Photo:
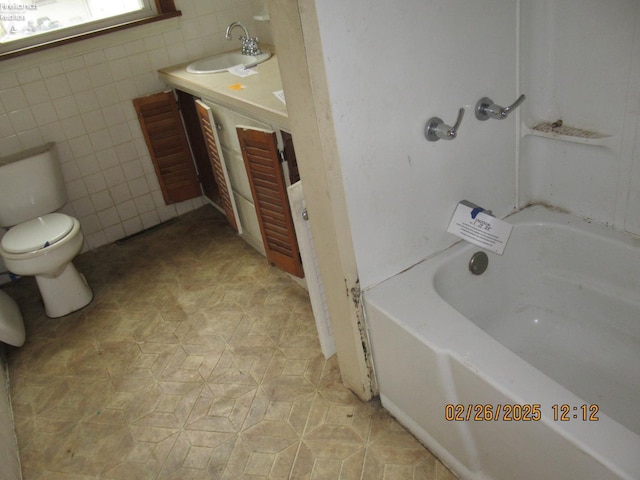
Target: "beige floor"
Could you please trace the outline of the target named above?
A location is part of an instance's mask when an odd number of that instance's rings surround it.
[[[19,302],[27,325],[27,344],[8,353],[14,412],[25,480],[42,479],[320,479],[454,479],[448,470],[387,414],[376,401],[363,403],[341,385],[335,357],[327,362],[321,355],[307,293],[239,239],[212,207],[203,207],[156,231],[118,245],[112,245],[81,255],[75,262],[94,288],[95,300],[82,311],[57,320],[45,318],[32,278],[3,288]]]

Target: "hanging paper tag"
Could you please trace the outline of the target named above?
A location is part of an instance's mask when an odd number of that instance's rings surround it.
[[[259,73],[255,70],[250,69],[252,68],[248,68],[243,65],[235,65],[237,66],[230,67],[227,71],[232,74],[239,77],[246,77],[252,75],[258,74]]]
[[[508,223],[484,213],[483,209],[459,203],[452,217],[447,231],[475,245],[501,255],[503,254],[505,248],[513,227]]]

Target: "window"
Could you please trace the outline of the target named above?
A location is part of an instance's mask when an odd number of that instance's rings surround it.
[[[181,14],[175,8],[172,0],[14,0],[0,1],[0,58],[14,56],[100,34]]]

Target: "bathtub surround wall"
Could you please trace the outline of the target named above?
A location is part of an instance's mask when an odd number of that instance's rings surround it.
[[[549,0],[522,0],[521,85],[528,98],[522,112],[523,122],[530,127],[540,122],[553,122],[560,118],[564,125],[590,130],[606,137],[595,141],[563,141],[527,135],[522,138],[519,177],[521,206],[533,201],[544,201],[617,228],[640,234],[640,108],[640,6],[636,0],[615,0],[605,4],[596,0],[564,0],[560,2]]]
[[[91,249],[135,233],[202,205],[202,198],[168,206],[164,204],[150,158],[131,102],[133,98],[168,89],[158,78],[156,69],[235,48],[224,37],[226,26],[237,19],[254,32],[253,9],[259,7],[255,0],[176,0],[176,6],[183,12],[181,17],[91,39],[0,63],[0,151],[6,155],[51,141],[56,142],[62,161],[69,201],[63,210],[79,219],[86,238],[85,248]]]
[[[640,97],[640,7],[635,0],[619,0],[607,5],[597,1],[482,0],[470,6],[468,2],[405,1],[371,7],[366,0],[350,1],[328,0],[316,3],[337,140],[361,285],[367,288],[457,241],[445,230],[458,200],[468,199],[502,216],[511,210],[536,201],[547,202],[629,231],[640,233],[640,140],[638,116]],[[520,119],[527,125],[560,119],[567,125],[611,135],[599,146],[565,142],[527,135],[520,141]],[[505,120],[477,121],[472,111],[478,99],[486,95],[502,106],[512,103],[521,92],[528,96],[523,105]],[[452,125],[459,107],[467,111],[455,141],[426,142],[422,132],[427,119],[435,115]]]
[[[502,0],[459,1],[411,0],[399,2],[377,2],[373,8],[367,0],[325,0],[316,4],[337,143],[342,169],[360,282],[365,288],[397,273],[452,243],[456,239],[445,230],[458,201],[468,199],[502,216],[514,209],[516,194],[516,113],[503,121],[478,122],[471,111],[478,99],[487,96],[505,106],[517,98],[517,2]],[[456,139],[451,141],[427,142],[423,130],[429,117],[438,116],[451,126],[461,106],[467,110]]]

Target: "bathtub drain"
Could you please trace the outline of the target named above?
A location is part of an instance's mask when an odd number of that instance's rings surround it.
[[[472,274],[476,275],[480,275],[486,271],[488,264],[488,258],[487,254],[481,251],[477,251],[479,252],[474,253],[471,258],[469,262],[469,269]]]

